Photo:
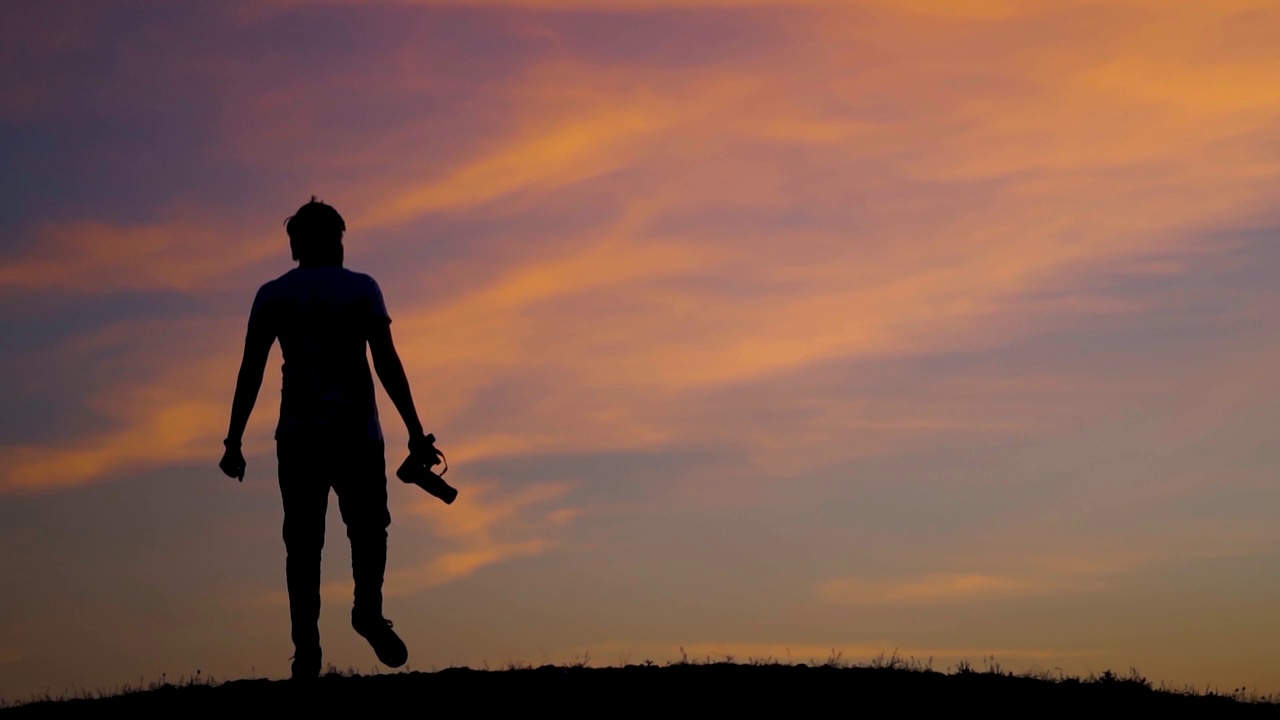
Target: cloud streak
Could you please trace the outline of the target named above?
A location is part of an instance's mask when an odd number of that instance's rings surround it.
[[[415,535],[422,531],[415,523],[425,521],[430,539],[415,546],[437,548],[426,553],[427,557],[388,568],[385,593],[389,597],[412,596],[435,587],[462,580],[487,567],[544,554],[557,549],[556,536],[578,512],[565,504],[572,486],[562,483],[546,483],[514,489],[481,479],[472,479],[465,485],[466,502],[446,507],[433,498],[423,499],[408,505],[397,515],[396,528],[408,526]],[[349,580],[326,581],[322,587],[322,597],[334,601],[343,601],[351,596],[353,585]],[[265,603],[278,605],[287,603],[287,594],[273,591],[262,598]]]
[[[1007,78],[978,93],[959,94],[903,58],[901,88],[886,88],[887,69],[857,73],[864,51],[842,58],[825,46],[802,51],[790,66],[745,59],[750,77],[717,67],[675,73],[636,67],[602,69],[565,59],[531,66],[503,93],[521,118],[506,134],[424,182],[407,182],[393,159],[383,187],[348,192],[366,199],[348,211],[353,229],[387,233],[425,217],[482,213],[515,219],[535,206],[570,208],[588,190],[614,209],[612,218],[558,241],[551,257],[520,256],[509,264],[479,248],[452,263],[463,292],[454,299],[415,304],[397,314],[404,355],[443,424],[469,410],[481,388],[541,371],[541,384],[572,377],[565,400],[525,408],[522,426],[544,428],[538,438],[519,428],[463,440],[467,460],[495,451],[592,449],[652,445],[674,435],[670,410],[683,394],[748,383],[826,362],[916,356],[1000,345],[1034,329],[1046,306],[1028,298],[1055,288],[1063,307],[1112,313],[1137,310],[1071,286],[1088,273],[1179,267],[1214,249],[1186,232],[1258,210],[1268,197],[1257,173],[1269,171],[1247,139],[1279,109],[1262,94],[1243,92],[1199,103],[1204,86],[1245,87],[1280,75],[1278,65],[1258,60],[1214,67],[1153,85],[1153,59],[1190,20],[1171,14],[1149,31],[1145,45],[1129,48],[1095,57],[1088,42],[1050,65],[1018,71],[1007,62],[1034,51],[1018,41],[978,53],[964,72]],[[53,287],[108,294],[120,290],[175,289],[199,295],[280,255],[278,239],[238,240],[181,211],[172,221],[145,226],[50,225],[32,252],[4,266],[0,279],[13,292]],[[9,451],[9,487],[65,486],[88,482],[139,462],[191,460],[216,423],[221,383],[192,388],[187,373],[160,372],[137,385],[108,391],[131,399],[121,432]],[[887,11],[876,22],[935,60],[966,49],[987,31],[982,23],[943,39]],[[895,111],[893,122],[855,108],[818,111],[832,93],[853,98],[874,90]],[[200,375],[234,374],[230,349],[200,362]],[[793,82],[798,66],[824,54],[832,71]],[[194,366],[178,346],[156,365]],[[1141,134],[1121,117],[1135,112],[1154,118]],[[1014,23],[999,6],[983,23]],[[745,212],[760,218],[743,232],[734,217]],[[581,421],[559,411],[574,404]]]

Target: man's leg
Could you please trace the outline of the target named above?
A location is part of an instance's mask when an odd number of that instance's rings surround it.
[[[365,617],[382,617],[382,588],[386,565],[388,529],[390,522],[387,500],[387,483],[382,443],[368,443],[351,447],[342,464],[340,478],[335,478],[334,487],[338,497],[339,507],[351,546],[353,580],[355,585],[353,615]]]
[[[321,652],[318,625],[321,604],[320,591],[321,557],[324,539],[329,483],[323,472],[324,459],[316,456],[318,448],[304,444],[281,442],[277,447],[279,466],[279,481],[284,508],[283,538],[286,549],[286,578],[289,597],[292,639],[295,646],[294,677],[309,676],[320,672]]]
[[[353,627],[370,642],[382,662],[392,667],[399,667],[407,658],[407,650],[383,617],[382,592],[387,556],[387,532],[390,522],[387,498],[384,446],[380,441],[352,444],[342,468],[342,477],[334,482],[340,509],[351,545],[353,581],[355,586],[352,619]]]

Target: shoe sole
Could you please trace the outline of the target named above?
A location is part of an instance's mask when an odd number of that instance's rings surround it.
[[[399,668],[407,662],[408,656],[407,647],[399,637],[389,630],[397,646],[393,648],[380,648],[369,635],[355,627],[356,632],[368,642],[380,662],[391,668]]]

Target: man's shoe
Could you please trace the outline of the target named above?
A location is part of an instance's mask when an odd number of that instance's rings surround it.
[[[295,681],[316,680],[320,676],[322,659],[319,652],[309,653],[297,653],[293,656],[291,679]]]
[[[406,663],[408,656],[407,647],[392,629],[392,622],[380,616],[364,618],[353,616],[352,625],[356,632],[369,642],[380,662],[391,668],[398,668]]]

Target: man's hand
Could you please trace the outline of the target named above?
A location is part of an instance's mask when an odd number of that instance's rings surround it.
[[[441,460],[441,452],[434,446],[435,439],[433,434],[419,435],[410,438],[408,446],[411,456],[430,467],[440,464]]]
[[[246,466],[246,462],[242,453],[239,442],[225,441],[226,450],[219,464],[219,468],[229,477],[235,478],[242,482],[244,477]]]

